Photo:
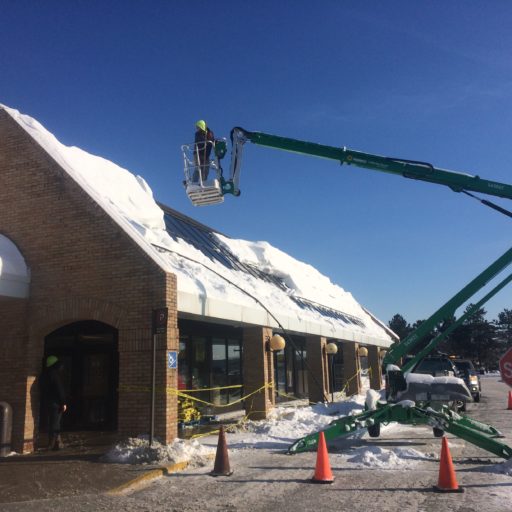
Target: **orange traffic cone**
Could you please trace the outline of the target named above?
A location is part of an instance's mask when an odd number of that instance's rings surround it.
[[[442,442],[442,447],[440,461],[440,465],[438,483],[434,488],[437,492],[464,492],[463,488],[458,486],[451,456],[448,445],[447,438],[443,435]]]
[[[512,410],[512,390],[509,390],[508,399],[508,410]]]
[[[233,474],[233,469],[231,471],[228,456],[227,445],[224,430],[221,424],[220,428],[217,448],[214,466],[213,472],[209,472],[211,476],[229,476]]]
[[[314,475],[311,480],[314,483],[331,483],[334,481],[334,477],[332,473],[328,455],[324,432],[322,430],[319,434],[319,437],[317,453],[316,466]]]

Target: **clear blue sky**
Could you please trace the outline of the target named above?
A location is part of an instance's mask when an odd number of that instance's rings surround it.
[[[511,184],[512,74],[512,2],[502,1],[351,1],[261,0],[257,2],[152,0],[73,0],[0,0],[0,102],[37,118],[64,143],[104,156],[146,178],[158,200],[233,237],[268,242],[321,270],[385,322],[399,311],[410,323],[428,316],[510,246],[510,220],[449,189],[361,169],[340,167],[336,162],[295,155],[247,144],[239,198],[227,197],[225,205],[194,209],[183,191],[180,145],[193,139],[194,121],[204,117],[218,136],[227,136],[233,126],[380,154],[426,161],[441,167]],[[487,306],[489,320],[504,308],[512,308],[510,286]],[[496,200],[510,209],[511,202]]]

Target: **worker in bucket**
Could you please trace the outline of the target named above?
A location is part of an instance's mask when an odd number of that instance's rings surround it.
[[[214,146],[215,140],[213,132],[208,127],[204,120],[200,120],[196,122],[194,159],[196,164],[196,169],[194,172],[193,179],[194,183],[199,181],[199,169],[201,172],[201,179],[203,183],[208,178],[210,157],[211,151]]]

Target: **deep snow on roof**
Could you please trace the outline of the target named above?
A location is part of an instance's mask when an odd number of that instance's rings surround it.
[[[0,104],[3,109],[94,199],[161,268],[178,276],[178,310],[187,312],[248,323],[275,326],[277,321],[286,327],[296,331],[383,345],[389,345],[392,340],[384,325],[373,317],[347,292],[309,265],[299,261],[266,242],[255,242],[231,239],[157,204],[149,186],[142,177],[134,174],[101,157],[92,155],[76,147],[66,147],[38,122],[32,118]],[[176,183],[182,185],[177,176]]]

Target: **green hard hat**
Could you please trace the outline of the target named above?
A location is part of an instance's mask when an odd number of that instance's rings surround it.
[[[206,131],[207,127],[206,122],[204,120],[200,120],[196,122],[195,126],[203,131]]]
[[[52,356],[48,356],[46,360],[46,367],[50,367],[54,365],[58,360],[59,359],[55,356],[51,355]]]

